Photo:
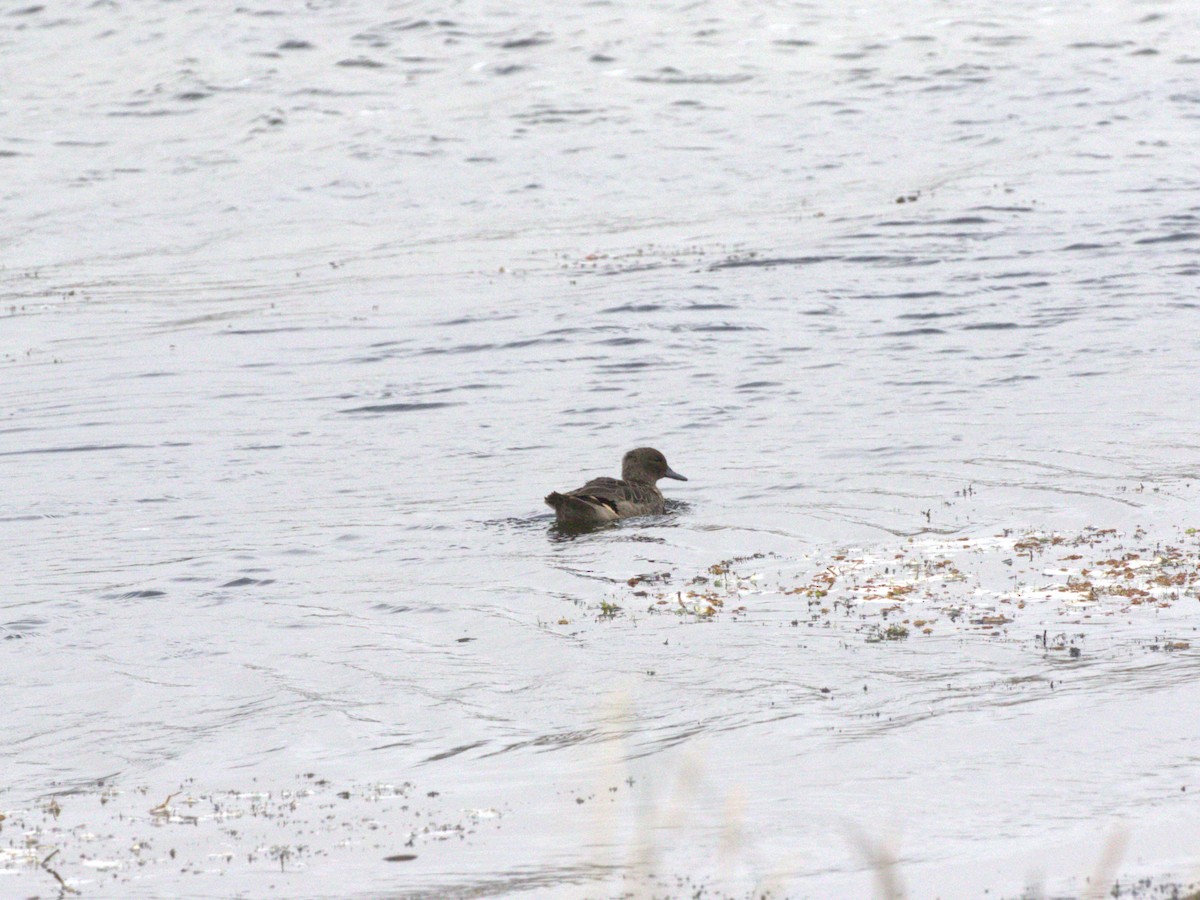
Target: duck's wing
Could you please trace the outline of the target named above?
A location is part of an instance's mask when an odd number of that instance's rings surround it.
[[[630,487],[626,482],[608,477],[598,477],[587,482],[583,487],[567,492],[568,496],[572,496],[611,510],[615,514],[621,514],[617,504],[626,499],[625,488]]]
[[[662,496],[653,484],[632,482],[606,477],[600,477],[592,480],[570,494],[611,509],[619,516],[643,515],[662,512]]]
[[[559,524],[572,527],[588,527],[613,521],[620,517],[619,506],[621,493],[619,487],[623,483],[611,478],[598,478],[588,482],[584,487],[564,493],[553,492],[544,499],[555,511]]]

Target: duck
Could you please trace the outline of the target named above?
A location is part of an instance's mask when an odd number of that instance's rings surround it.
[[[654,448],[644,447],[627,451],[622,460],[622,478],[599,477],[591,479],[584,486],[564,493],[552,492],[545,497],[545,503],[554,509],[558,525],[562,527],[578,528],[595,526],[634,516],[663,514],[664,510],[664,498],[657,486],[657,481],[663,478],[686,481],[686,477],[671,469],[663,453]]]

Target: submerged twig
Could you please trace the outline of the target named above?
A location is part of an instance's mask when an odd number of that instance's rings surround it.
[[[168,805],[174,797],[179,795],[180,792],[175,792],[170,794],[158,805],[150,809],[149,811],[152,815],[161,816],[169,815]]]
[[[58,883],[60,887],[60,896],[68,893],[73,894],[80,894],[79,890],[68,885],[58,872],[48,865],[49,861],[61,851],[56,849],[39,862],[39,867],[49,873]]]

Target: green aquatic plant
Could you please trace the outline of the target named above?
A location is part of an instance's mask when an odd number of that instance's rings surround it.
[[[903,625],[899,624],[892,624],[884,628],[875,625],[865,640],[869,643],[879,643],[885,641],[896,641],[906,639],[909,635],[909,629]]]

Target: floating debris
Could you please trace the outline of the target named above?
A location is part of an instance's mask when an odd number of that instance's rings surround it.
[[[101,884],[108,897],[119,883],[155,884],[161,894],[195,893],[221,893],[219,887],[200,888],[196,875],[222,879],[257,872],[304,874],[319,859],[337,858],[347,864],[354,855],[365,854],[364,860],[404,862],[418,859],[417,847],[430,841],[465,840],[483,823],[503,817],[497,808],[467,809],[457,813],[434,805],[440,791],[417,793],[412,782],[357,784],[343,790],[309,772],[288,789],[266,791],[204,791],[191,782],[163,795],[161,801],[149,806],[150,789],[123,791],[108,786],[57,796],[22,809],[6,808],[0,833],[0,870],[7,890],[29,894],[90,895]]]
[[[912,539],[896,546],[850,547],[790,562],[761,556],[719,561],[698,575],[669,577],[667,573],[630,578],[630,586],[658,585],[654,591],[638,590],[631,595],[649,599],[648,613],[682,615],[691,621],[710,620],[724,613],[754,616],[787,615],[798,627],[842,629],[859,635],[869,644],[949,633],[1018,637],[1027,625],[1035,635],[1057,626],[1087,624],[1136,615],[1158,616],[1175,605],[1200,601],[1200,540],[1195,529],[1179,529],[1170,542],[1150,542],[1142,529],[1124,535],[1114,529],[1089,528],[1071,534],[1025,531],[975,537]],[[1153,642],[1154,649],[1167,652],[1190,649],[1191,642],[1177,635]],[[1042,650],[1067,650],[1069,642],[1043,643]],[[776,569],[769,578],[764,569]]]

